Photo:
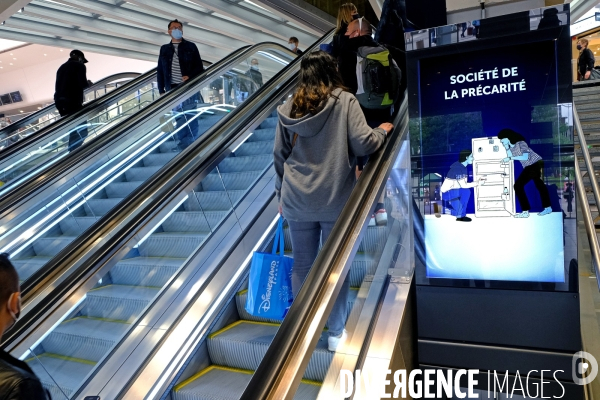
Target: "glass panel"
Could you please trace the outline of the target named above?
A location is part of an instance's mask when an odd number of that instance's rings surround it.
[[[36,144],[34,148],[29,149],[0,161],[0,193],[5,193],[11,190],[26,179],[32,174],[64,157],[70,150],[74,150],[82,144],[105,132],[126,117],[141,109],[158,97],[158,91],[149,83],[140,88],[134,88],[133,93],[129,93],[115,104],[109,105],[92,113],[85,122],[81,123],[67,131],[63,130],[51,133],[48,138],[44,139],[41,144]],[[27,127],[21,128],[9,137],[4,139],[5,144],[9,141],[13,143],[48,125],[57,119],[59,114],[56,110],[47,120]]]
[[[238,219],[234,209],[271,166],[274,129],[270,126],[265,134],[260,126],[189,193],[184,193],[168,207],[166,215],[159,215],[147,231],[139,232],[130,244],[131,250],[107,272],[72,311],[31,350],[36,357],[25,359],[36,371],[43,371],[43,383],[53,394],[62,391],[70,398],[95,368],[130,329],[134,327],[138,319],[161,291],[228,216]],[[50,239],[65,241],[66,224],[77,234],[82,225],[103,213],[102,205],[107,199],[103,196],[89,199],[77,209],[71,210],[72,220],[63,220],[60,226],[62,233]],[[140,162],[113,181],[113,185],[130,185],[127,174],[143,174],[140,165],[154,163],[165,155],[172,159],[172,152],[151,152]],[[120,189],[116,186],[108,191],[103,194]]]
[[[99,218],[108,212],[153,175],[234,108],[235,104],[208,104],[203,102],[202,92],[206,92],[215,79],[214,77],[196,86],[186,94],[186,99],[172,110],[151,117],[144,130],[140,129],[132,133],[116,147],[106,150],[102,158],[90,165],[81,168],[76,176],[61,186],[54,195],[45,198],[25,212],[3,221],[0,236],[0,250],[9,254],[16,265],[26,265],[28,277],[40,269],[54,256]],[[262,165],[243,156],[253,156],[255,151],[272,153],[273,138],[254,142],[259,135],[252,135],[249,141],[254,143],[240,145],[235,153],[241,159],[236,163],[247,162],[246,170],[236,171],[237,175],[228,177],[227,186],[230,204],[235,204],[239,197],[238,186],[252,182],[259,175],[265,161],[264,157],[260,159]],[[263,77],[265,81],[287,65],[292,59],[277,52],[260,51],[244,60],[238,60],[218,78],[233,81],[255,59],[264,65]],[[151,89],[131,97],[117,107],[124,109],[134,104],[129,110],[142,107],[151,100],[157,89]],[[103,119],[97,118],[98,131],[92,130],[88,137],[102,132]],[[67,147],[66,135],[57,150],[51,148],[47,153],[56,152]],[[238,91],[232,86],[229,99],[233,103]],[[211,225],[220,220],[211,214]],[[72,132],[72,136],[81,137],[78,132]],[[53,243],[49,248],[45,243]],[[117,116],[124,112],[118,111]]]

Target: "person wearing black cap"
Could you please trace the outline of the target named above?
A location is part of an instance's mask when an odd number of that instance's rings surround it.
[[[42,385],[40,381],[30,366],[25,362],[15,358],[5,351],[0,350],[0,399],[21,400],[45,400],[50,399],[50,395]],[[19,278],[16,270],[10,261],[7,254],[4,253],[0,255],[0,337],[5,332],[18,320],[21,309],[21,300],[19,284]]]
[[[54,97],[55,105],[61,116],[66,116],[75,113],[83,108],[84,94],[84,90],[91,85],[86,76],[86,68],[84,64],[88,62],[83,53],[79,50],[72,50],[68,61],[60,66],[57,72]],[[69,140],[69,152],[80,146],[88,133],[86,125],[75,129],[70,133]]]

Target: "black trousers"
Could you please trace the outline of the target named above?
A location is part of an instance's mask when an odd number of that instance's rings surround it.
[[[546,208],[551,206],[550,196],[548,190],[541,177],[541,173],[544,165],[542,160],[524,168],[520,175],[516,180],[514,186],[514,190],[523,211],[529,211],[531,207],[525,191],[525,186],[529,181],[533,181],[537,190],[540,195],[543,207]]]
[[[69,137],[69,151],[73,151],[80,146],[88,135],[87,122],[86,120],[83,126],[79,126],[75,128],[70,132]],[[80,104],[74,104],[60,101],[56,101],[55,105],[61,117],[67,116],[79,111],[84,107]]]

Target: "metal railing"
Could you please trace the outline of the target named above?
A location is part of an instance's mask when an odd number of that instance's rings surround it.
[[[576,155],[575,160],[575,172],[576,188],[577,194],[581,200],[583,211],[582,217],[583,217],[590,246],[593,257],[592,264],[592,270],[595,272],[600,290],[600,242],[597,236],[589,204],[587,200],[587,196],[578,160]],[[575,105],[573,105],[573,115],[575,127],[577,131],[581,150],[591,184],[593,195],[597,206],[600,210],[600,189],[595,174],[594,168],[580,120]]]

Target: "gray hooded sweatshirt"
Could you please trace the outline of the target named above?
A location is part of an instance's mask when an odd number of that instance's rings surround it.
[[[382,128],[371,129],[367,124],[359,103],[353,95],[340,89],[335,89],[324,107],[317,115],[310,114],[298,119],[290,118],[292,100],[288,101],[277,109],[279,120],[276,130],[274,149],[274,166],[277,174],[275,186],[278,198],[283,209],[284,218],[295,221],[336,221],[353,189],[356,179],[355,175],[356,157],[368,155],[376,151],[385,141],[386,133]],[[295,132],[298,136],[292,147]]]

